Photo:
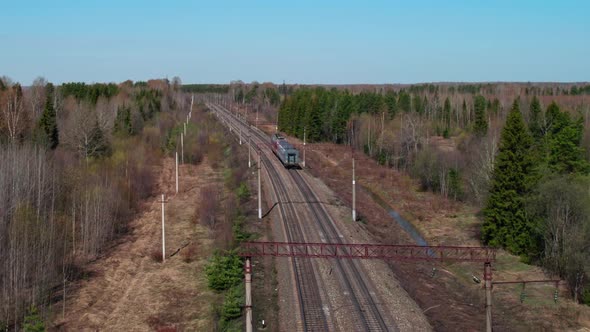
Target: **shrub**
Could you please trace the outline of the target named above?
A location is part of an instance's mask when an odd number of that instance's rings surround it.
[[[222,308],[221,315],[221,319],[227,321],[237,318],[241,317],[241,309],[243,305],[244,293],[244,289],[241,283],[232,287],[226,292]]]
[[[237,285],[241,282],[243,274],[242,265],[242,260],[235,252],[231,251],[223,254],[218,251],[216,251],[205,268],[205,272],[207,276],[208,284],[209,288],[218,291],[225,290]]]
[[[219,324],[222,331],[242,331],[241,322],[237,319],[242,316],[242,310],[244,295],[244,289],[242,284],[232,287],[227,291],[225,295],[223,304],[221,307]]]
[[[34,305],[29,308],[29,312],[27,316],[25,316],[23,328],[23,331],[28,332],[41,332],[45,331],[44,323],[37,309]]]
[[[240,201],[240,202],[244,202],[248,200],[250,196],[250,192],[248,186],[243,182],[242,181],[236,191],[236,194]]]
[[[216,211],[219,204],[218,191],[214,185],[210,185],[205,187],[200,190],[200,205],[198,209],[198,217],[201,225],[206,226],[211,228],[215,226],[216,220]]]
[[[160,248],[156,249],[153,249],[150,253],[150,257],[151,257],[153,261],[158,262],[162,262],[163,258],[162,252]]]
[[[586,305],[590,306],[590,287],[589,287],[585,289],[582,295],[582,303]]]
[[[239,242],[246,241],[250,239],[251,238],[251,234],[243,230],[243,226],[245,222],[246,217],[242,214],[238,214],[234,222],[232,227],[233,235],[236,241]]]
[[[198,247],[196,243],[191,243],[187,248],[181,251],[182,260],[186,263],[189,263],[193,261],[195,256],[197,252]]]

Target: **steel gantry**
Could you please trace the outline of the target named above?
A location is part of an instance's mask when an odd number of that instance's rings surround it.
[[[239,255],[245,257],[264,256],[314,258],[340,258],[349,259],[353,258],[364,259],[399,260],[420,261],[431,261],[490,262],[495,261],[496,249],[485,247],[439,246],[397,245],[362,244],[324,243],[271,242],[244,242],[239,249]]]
[[[408,261],[466,262],[475,262],[484,263],[484,285],[486,297],[486,331],[492,332],[492,300],[491,296],[492,282],[491,263],[495,261],[497,249],[486,247],[448,246],[391,245],[371,244],[318,243],[286,242],[243,242],[239,248],[238,255],[245,258],[245,270],[247,289],[245,309],[246,309],[246,316],[251,318],[251,296],[248,291],[251,281],[251,258],[263,256],[307,258],[365,259],[397,260]],[[247,319],[246,328],[248,332],[252,331],[252,321]]]

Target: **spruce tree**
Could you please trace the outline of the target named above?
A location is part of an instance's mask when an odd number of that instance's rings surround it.
[[[532,135],[535,140],[537,140],[542,136],[541,127],[541,107],[538,97],[534,96],[531,102],[530,107],[530,113],[529,128]]]
[[[451,104],[449,98],[447,97],[444,102],[443,113],[443,115],[445,123],[445,129],[447,129],[447,131],[450,127],[451,111]]]
[[[55,109],[53,105],[53,99],[52,93],[53,89],[50,87],[47,92],[47,96],[44,109],[38,124],[40,139],[41,143],[51,149],[55,149],[59,143],[59,134],[57,125],[56,114]]]
[[[552,103],[547,111],[548,115],[551,119],[552,127],[548,134],[547,147],[548,155],[547,162],[550,170],[562,174],[571,174],[575,173],[584,174],[588,173],[590,167],[584,155],[584,150],[580,145],[583,135],[584,128],[583,121],[581,117],[576,120],[572,120],[569,114],[560,110],[556,103]]]
[[[519,103],[517,99],[513,105],[501,134],[500,146],[493,170],[490,194],[484,212],[484,222],[482,228],[483,241],[488,245],[506,247],[511,253],[522,254],[532,246],[533,236],[533,227],[527,219],[524,208],[525,196],[529,193],[531,185],[531,178],[533,171],[533,160],[530,154],[532,139],[529,134],[521,113],[519,109]]]
[[[474,105],[475,121],[474,130],[476,135],[480,136],[484,136],[487,134],[488,126],[485,109],[486,107],[486,100],[483,96],[479,95],[475,98]]]

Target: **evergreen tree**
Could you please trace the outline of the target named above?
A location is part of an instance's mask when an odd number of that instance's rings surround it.
[[[530,107],[530,113],[529,128],[532,135],[535,140],[539,140],[542,135],[541,128],[541,106],[537,96],[534,96],[531,102]]]
[[[397,100],[397,96],[395,92],[393,91],[389,91],[385,94],[384,99],[384,101],[387,107],[388,113],[390,118],[394,118],[398,110]]]
[[[404,112],[410,112],[411,110],[411,98],[409,94],[403,90],[399,92],[398,101],[398,107]]]
[[[47,96],[45,104],[44,110],[40,118],[38,125],[39,138],[40,142],[49,148],[54,149],[58,146],[59,142],[59,134],[57,125],[56,114],[53,103],[53,86],[49,83],[46,88],[47,92]]]
[[[421,114],[424,112],[423,103],[422,105],[422,100],[419,95],[414,95],[412,102],[414,110],[416,113]]]
[[[118,107],[117,113],[114,125],[114,133],[119,134],[124,136],[133,134],[133,129],[131,119],[131,111],[130,107]]]
[[[484,136],[487,134],[488,126],[485,109],[486,107],[486,100],[483,96],[479,95],[475,97],[474,105],[475,121],[474,130],[476,135],[480,136]]]
[[[448,130],[450,126],[451,110],[451,104],[449,98],[447,97],[444,102],[443,113],[444,120],[445,124],[445,129],[447,129]]]
[[[29,312],[27,316],[25,316],[23,327],[23,331],[28,332],[44,332],[45,328],[43,320],[39,313],[37,308],[34,306],[29,307]]]
[[[580,145],[583,135],[584,125],[581,117],[574,121],[568,113],[559,111],[559,107],[553,103],[551,109],[547,114],[552,118],[553,128],[549,133],[547,151],[548,149],[548,165],[551,170],[557,173],[566,174],[578,173],[585,174],[589,171],[589,165],[584,156],[584,150]]]
[[[533,246],[534,228],[527,219],[524,207],[524,200],[532,185],[531,178],[533,171],[533,160],[530,154],[532,140],[525,125],[522,115],[519,109],[519,103],[516,99],[502,131],[500,145],[493,170],[490,194],[484,212],[484,222],[482,228],[483,241],[488,245],[505,247],[511,252],[517,254],[523,254]]]

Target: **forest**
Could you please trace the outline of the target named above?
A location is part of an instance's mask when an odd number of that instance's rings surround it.
[[[33,323],[43,308],[60,298],[70,282],[84,277],[83,267],[85,263],[97,258],[113,239],[127,231],[127,223],[137,212],[143,199],[153,195],[154,169],[163,154],[170,153],[171,134],[179,120],[174,110],[187,107],[186,95],[181,92],[179,79],[130,82],[102,84],[68,83],[55,86],[43,78],[36,79],[31,86],[26,87],[3,76],[0,80],[0,299],[0,330]]]
[[[277,119],[279,130],[300,138],[305,134],[308,141],[346,144],[387,166],[409,174],[419,182],[423,190],[433,191],[450,199],[474,205],[480,209],[482,218],[481,239],[483,244],[506,249],[526,262],[539,264],[550,273],[566,280],[576,301],[590,304],[590,213],[589,176],[590,137],[588,132],[590,109],[590,85],[528,84],[430,84],[406,86],[302,86],[290,91],[281,103]]]

